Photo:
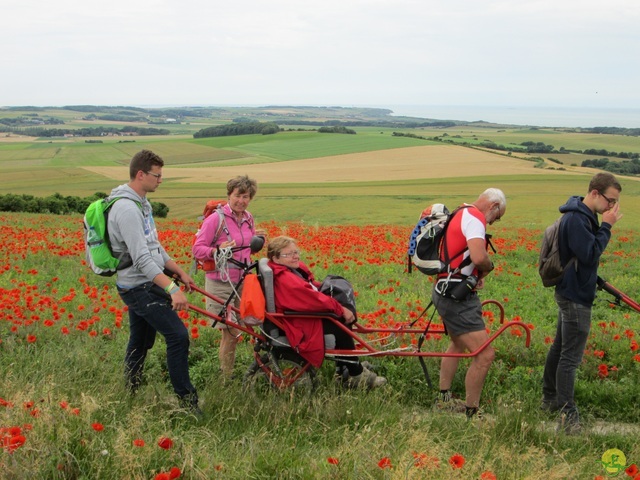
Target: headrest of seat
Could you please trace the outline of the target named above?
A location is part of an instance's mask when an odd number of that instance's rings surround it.
[[[258,269],[259,275],[264,291],[266,303],[266,308],[267,312],[274,313],[276,312],[275,307],[275,300],[273,284],[273,270],[269,267],[267,258],[261,258],[258,263]]]

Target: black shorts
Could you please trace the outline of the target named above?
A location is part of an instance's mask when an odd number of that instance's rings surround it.
[[[474,293],[462,301],[457,301],[450,298],[443,297],[434,290],[432,293],[432,300],[439,314],[442,318],[447,332],[456,336],[477,331],[485,330],[485,326],[482,314],[482,308],[480,298]]]

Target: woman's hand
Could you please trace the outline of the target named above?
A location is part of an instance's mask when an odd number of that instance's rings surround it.
[[[256,229],[255,231],[255,235],[258,236],[260,236],[264,238],[265,242],[268,240],[268,236],[267,233],[265,229]]]

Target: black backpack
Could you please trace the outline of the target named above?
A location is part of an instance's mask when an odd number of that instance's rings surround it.
[[[335,299],[344,307],[351,311],[357,320],[356,304],[354,290],[350,282],[343,277],[335,275],[327,275],[320,286],[319,291]]]
[[[539,262],[538,271],[544,287],[551,287],[557,285],[562,279],[565,271],[573,262],[577,271],[577,260],[574,256],[566,265],[562,265],[560,257],[559,242],[559,232],[562,220],[565,215],[562,215],[551,225],[546,228],[542,239],[542,243],[539,256]]]

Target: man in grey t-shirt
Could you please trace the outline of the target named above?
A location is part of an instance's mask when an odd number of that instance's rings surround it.
[[[185,295],[176,284],[164,271],[168,271],[176,275],[187,288],[193,281],[167,253],[159,242],[151,207],[146,195],[155,191],[162,181],[163,160],[150,150],[141,150],[130,161],[130,181],[113,189],[110,196],[122,198],[113,204],[108,219],[109,237],[113,252],[126,252],[131,256],[133,264],[117,272],[117,288],[122,299],[128,307],[130,331],[130,336],[125,358],[125,374],[129,390],[134,393],[141,384],[144,364],[147,352],[153,346],[157,331],[165,337],[167,348],[167,366],[172,385],[183,407],[200,417],[197,392],[190,380],[188,367],[189,333],[176,311],[187,309],[188,301]]]

